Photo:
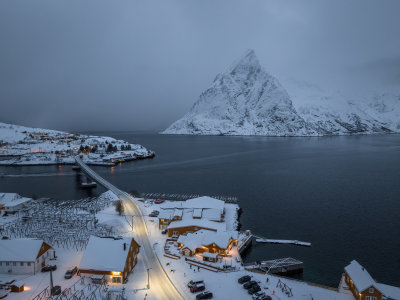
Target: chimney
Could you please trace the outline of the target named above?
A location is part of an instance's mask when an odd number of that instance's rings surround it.
[[[125,241],[123,245],[124,251],[126,251],[126,245]]]

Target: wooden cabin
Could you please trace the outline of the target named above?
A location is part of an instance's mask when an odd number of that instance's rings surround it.
[[[344,277],[344,281],[351,291],[354,296],[356,300],[400,300],[400,288],[376,282],[371,276],[366,269],[362,266],[354,259],[349,265],[345,267]]]
[[[179,209],[162,209],[158,217],[159,221],[159,229],[161,230],[166,229],[171,222],[178,221],[182,220],[183,212],[183,210]]]
[[[0,273],[7,274],[26,274],[33,275],[41,271],[41,268],[48,264],[50,259],[55,256],[54,249],[48,244],[42,240],[26,238],[20,238],[22,239],[0,240]]]
[[[216,254],[220,256],[227,256],[232,247],[237,244],[237,232],[211,232],[208,230],[198,230],[200,231],[179,236],[177,241],[178,245],[182,254],[186,256],[192,256],[198,253],[209,253]]]
[[[382,293],[377,286],[377,284],[365,268],[360,265],[357,261],[353,260],[349,265],[345,267],[345,271],[344,278],[346,283],[357,300],[382,300]]]
[[[79,274],[82,276],[103,275],[107,283],[122,284],[127,278],[137,263],[137,258],[140,246],[137,243],[133,238],[103,238],[91,236],[79,266]]]

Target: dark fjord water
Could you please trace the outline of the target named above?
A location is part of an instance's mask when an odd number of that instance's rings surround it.
[[[104,167],[94,167],[98,172],[122,189],[155,192],[237,196],[243,211],[241,218],[242,229],[250,229],[256,234],[270,238],[285,239],[295,239],[312,242],[312,247],[308,248],[286,245],[270,245],[260,244],[253,246],[246,256],[247,261],[278,258],[292,256],[305,262],[303,279],[337,287],[345,265],[355,258],[379,281],[400,286],[400,193],[400,135],[308,138],[221,137],[181,136],[165,136],[153,134],[97,133],[141,144],[155,151],[157,155],[154,159],[127,163],[114,168]],[[0,174],[8,174],[0,179],[0,191],[64,199],[75,199],[97,194],[105,190],[99,187],[92,192],[79,189],[73,172],[70,166],[0,167]]]

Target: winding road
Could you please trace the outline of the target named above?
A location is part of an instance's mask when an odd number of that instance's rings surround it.
[[[146,269],[152,269],[149,271],[150,277],[150,286],[152,295],[159,299],[171,299],[173,300],[184,299],[165,272],[149,240],[147,228],[142,212],[133,197],[127,193],[119,189],[101,177],[84,163],[79,156],[75,157],[76,162],[86,174],[103,186],[111,191],[119,197],[119,199],[123,201],[125,213],[128,216],[135,216],[133,219],[134,235],[135,239],[141,247],[139,256],[143,261]],[[132,222],[129,218],[128,222]]]

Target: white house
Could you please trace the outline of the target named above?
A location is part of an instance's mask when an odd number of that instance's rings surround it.
[[[0,273],[7,274],[35,274],[38,272],[47,264],[51,257],[54,257],[54,251],[52,247],[42,240],[25,238],[20,239],[6,240],[0,240]]]
[[[4,211],[12,213],[17,211],[24,207],[28,201],[32,200],[31,198],[27,198],[23,197],[16,193],[0,193],[0,210],[4,210]]]

